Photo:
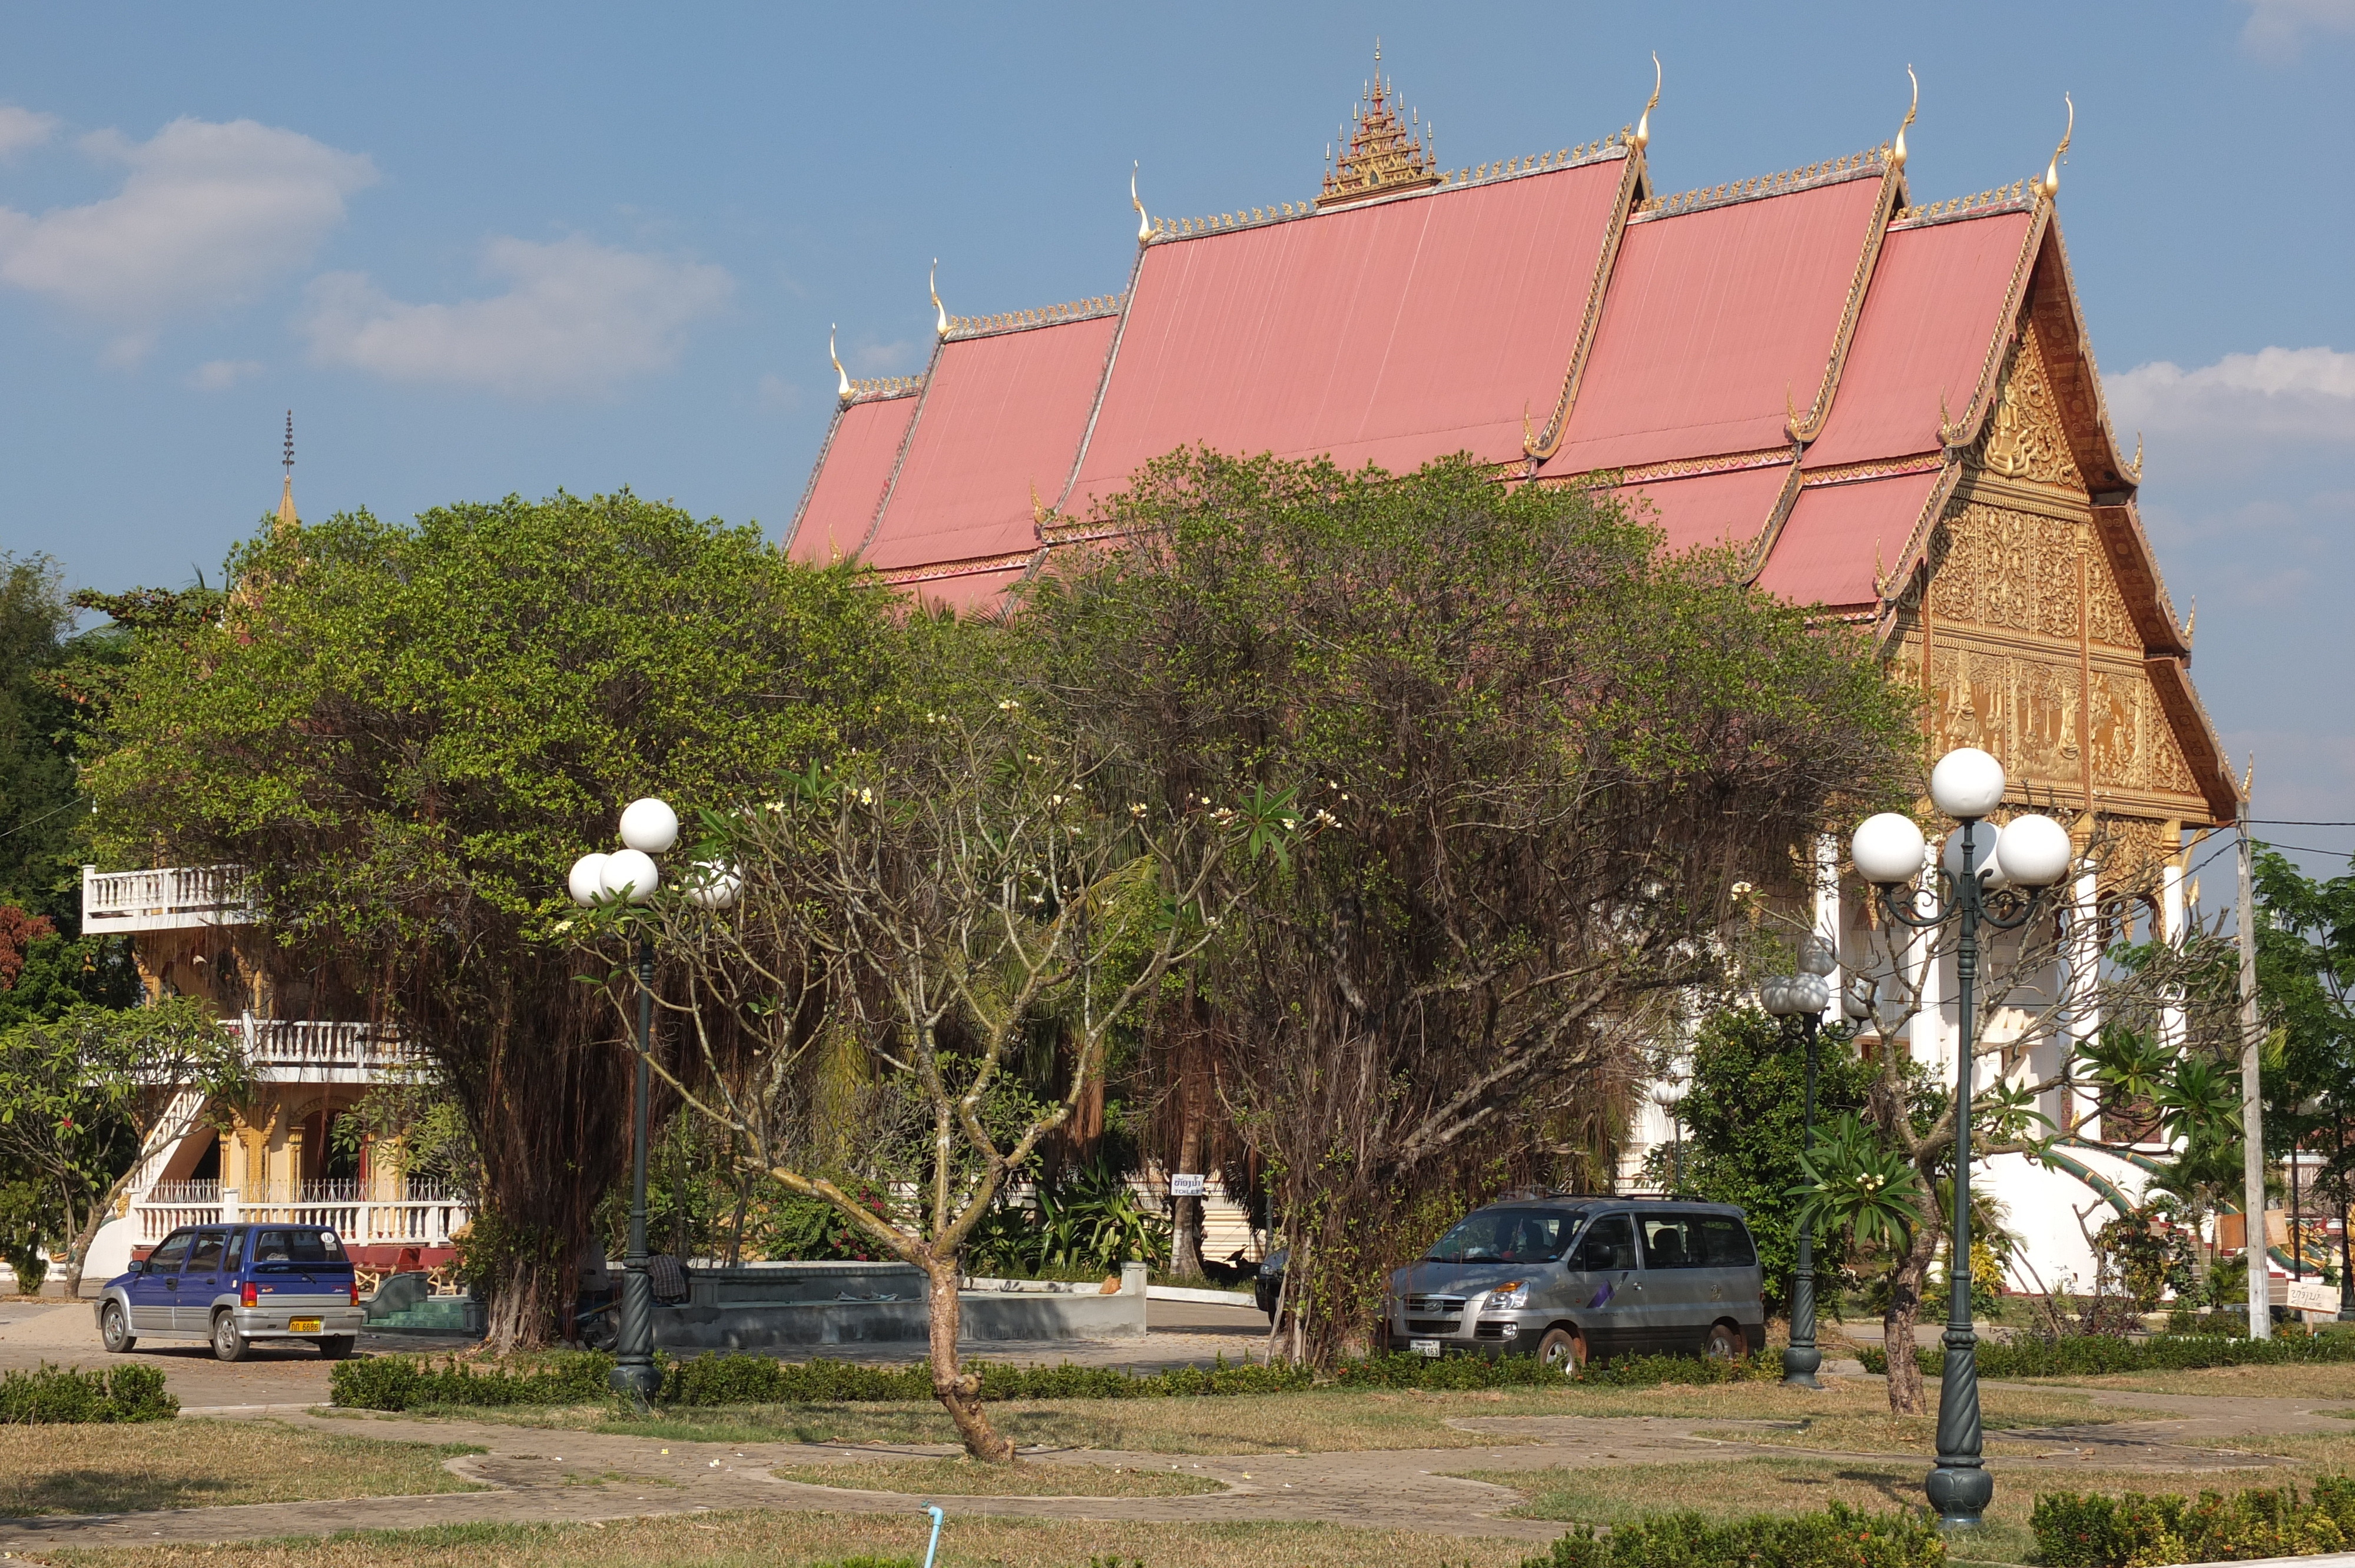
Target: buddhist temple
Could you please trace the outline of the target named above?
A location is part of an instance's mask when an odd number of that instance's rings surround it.
[[[1730,543],[1762,588],[1869,631],[1894,670],[1922,688],[1930,755],[1976,744],[2004,761],[2018,805],[2055,812],[2107,850],[2100,884],[2073,893],[2089,932],[2115,900],[2129,897],[2163,936],[2182,931],[2186,838],[2235,821],[2240,792],[2190,679],[2190,634],[2173,610],[2137,509],[2141,444],[2129,458],[2110,421],[2063,240],[2057,201],[2066,135],[2041,174],[1972,196],[1917,202],[1905,179],[1911,111],[1884,144],[1729,185],[1662,195],[1649,164],[1657,90],[1637,125],[1573,147],[1445,169],[1378,67],[1315,196],[1175,221],[1137,209],[1137,252],[1121,291],[1065,305],[962,317],[936,305],[937,342],[921,376],[839,383],[840,400],[785,546],[808,562],[857,558],[921,600],[985,613],[1057,548],[1086,547],[1092,505],[1150,460],[1186,445],[1404,471],[1464,451],[1508,482],[1587,486],[1625,498],[1657,520],[1669,547]],[[1864,934],[1863,889],[1841,888],[1830,852],[1817,918],[1846,963]],[[1939,1057],[1955,1032],[1950,969],[1943,1005],[1914,1022],[1915,1054]],[[2140,1171],[2087,1150],[2094,1192],[2139,1192]],[[2051,1205],[2024,1175],[2014,1207]]]

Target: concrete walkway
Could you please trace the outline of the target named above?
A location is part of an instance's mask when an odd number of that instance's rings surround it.
[[[858,1467],[879,1459],[953,1456],[951,1446],[703,1443],[397,1416],[323,1416],[298,1406],[187,1411],[188,1414],[273,1417],[317,1430],[403,1441],[479,1444],[486,1452],[446,1460],[453,1472],[492,1489],[477,1492],[0,1521],[0,1551],[176,1542],[209,1542],[472,1521],[581,1521],[741,1509],[900,1512],[919,1500],[908,1493],[860,1490]],[[954,1512],[1050,1518],[1203,1522],[1294,1520],[1544,1541],[1561,1534],[1560,1523],[1500,1517],[1521,1500],[1512,1489],[1450,1476],[1447,1471],[1608,1467],[1753,1456],[1820,1459],[1824,1453],[1742,1441],[1737,1434],[1773,1424],[1710,1418],[1463,1417],[1448,1423],[1462,1432],[1496,1436],[1498,1446],[1284,1455],[1189,1457],[1091,1450],[1026,1450],[1030,1457],[1061,1463],[1183,1470],[1221,1482],[1221,1492],[1171,1498],[962,1498],[939,1499]],[[2131,1406],[2161,1400],[2164,1420],[2004,1434],[2054,1445],[2049,1453],[1990,1458],[1998,1473],[2057,1475],[2123,1468],[2190,1475],[2264,1468],[2281,1462],[2266,1456],[2183,1446],[2185,1436],[2307,1429],[2308,1421],[2331,1422],[2296,1402],[2118,1394],[2112,1403]],[[821,1486],[773,1478],[773,1467],[837,1466],[841,1485]],[[1829,1457],[1902,1467],[1905,1456],[1859,1454]],[[611,1474],[626,1478],[585,1486],[566,1477]]]

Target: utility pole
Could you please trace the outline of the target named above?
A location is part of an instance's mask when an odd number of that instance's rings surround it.
[[[2244,1148],[2243,1178],[2244,1253],[2248,1265],[2249,1330],[2253,1339],[2270,1339],[2270,1298],[2266,1262],[2263,1127],[2260,1085],[2261,1033],[2256,985],[2256,953],[2253,906],[2253,852],[2248,821],[2254,770],[2253,758],[2243,787],[2238,861],[2237,923],[2240,949],[2239,988],[2242,1036],[2241,1066]]]

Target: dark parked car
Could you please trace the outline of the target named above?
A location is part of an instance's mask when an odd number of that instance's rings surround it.
[[[1742,1211],[1734,1206],[1678,1200],[1604,1197],[1518,1200],[1476,1210],[1456,1224],[1418,1262],[1391,1274],[1387,1304],[1389,1348],[1424,1355],[1534,1353],[1551,1365],[1626,1352],[1678,1353],[1730,1357],[1764,1348],[1763,1276]]]
[[[363,1322],[354,1269],[335,1231],[316,1225],[263,1224],[186,1227],[173,1232],[141,1263],[106,1283],[96,1307],[101,1335],[109,1351],[125,1353],[142,1338],[209,1340],[219,1361],[239,1361],[255,1341],[308,1341],[331,1360],[350,1355]]]

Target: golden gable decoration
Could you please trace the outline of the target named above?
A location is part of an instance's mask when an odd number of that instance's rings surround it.
[[[1354,115],[1355,122],[1337,160],[1329,165],[1315,207],[1322,209],[1442,183],[1444,176],[1435,167],[1429,139],[1431,130],[1415,117],[1412,130],[1399,122],[1390,101],[1395,83],[1386,83],[1380,71],[1380,51],[1377,44],[1375,73]]]

